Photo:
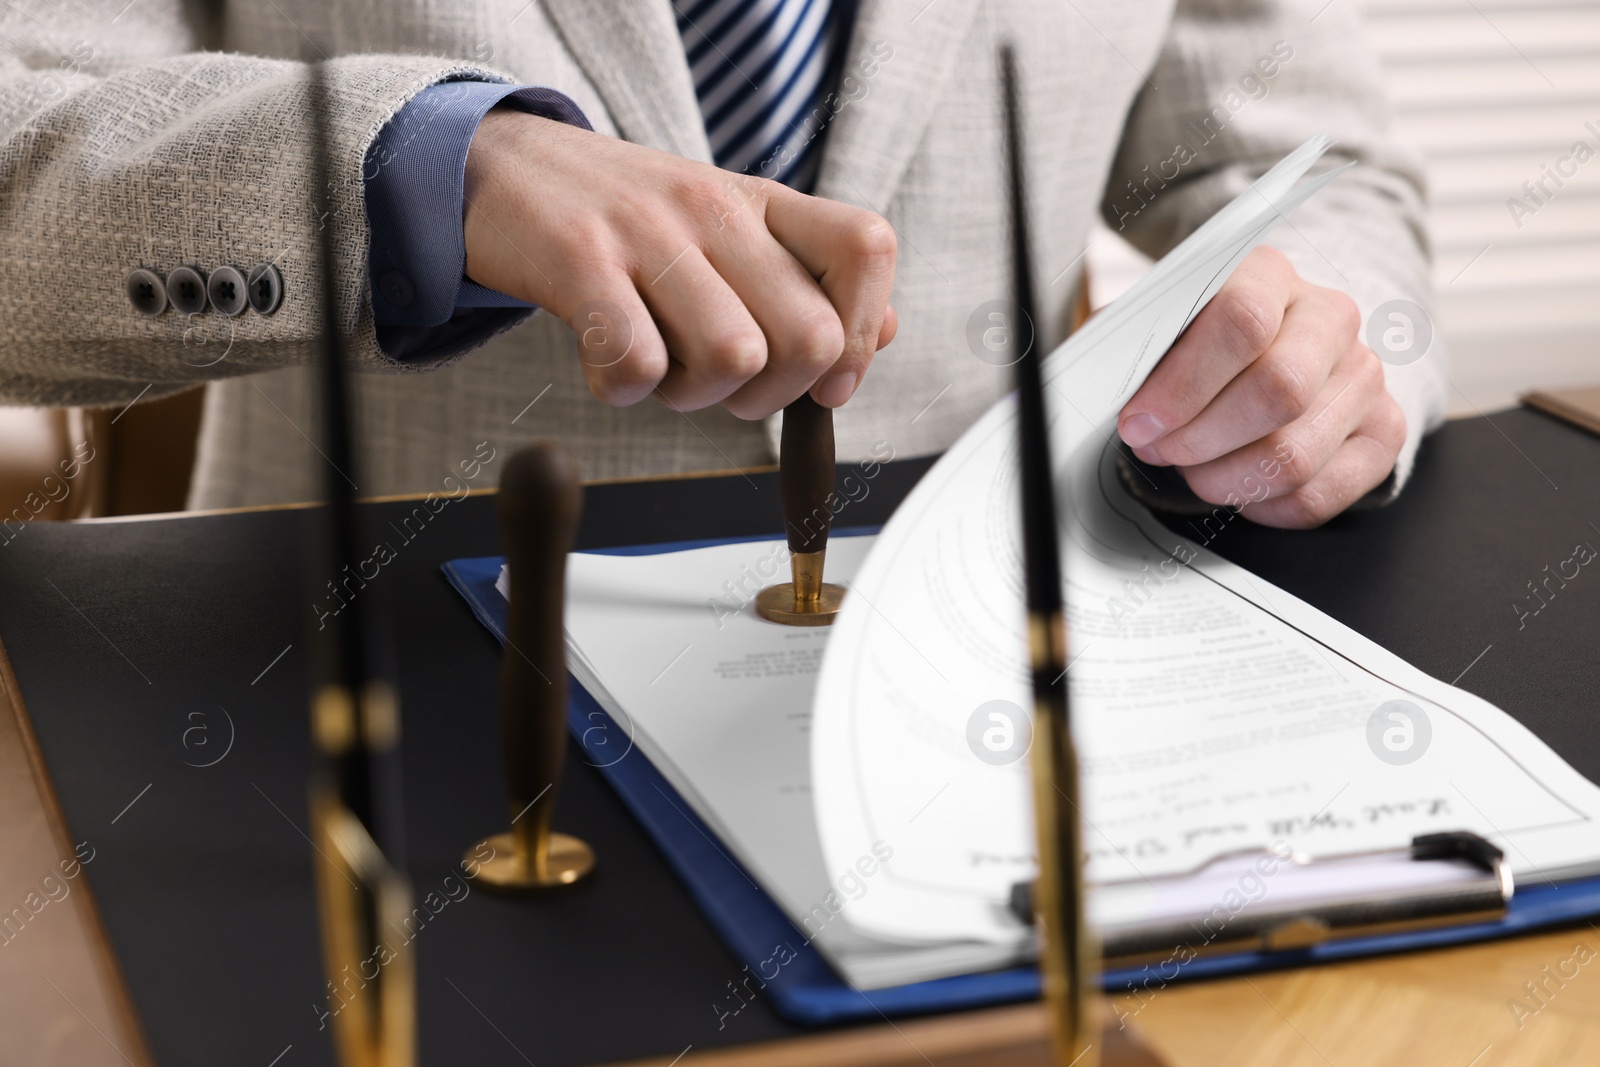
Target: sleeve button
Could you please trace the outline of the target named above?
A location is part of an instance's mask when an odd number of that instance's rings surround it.
[[[279,308],[283,293],[283,285],[281,275],[277,268],[270,263],[263,263],[250,270],[247,287],[249,304],[258,314],[271,315]]]
[[[167,293],[165,285],[160,276],[149,270],[141,267],[130,272],[125,281],[126,292],[134,308],[142,314],[153,317],[161,314],[167,306]]]
[[[167,293],[174,309],[183,315],[193,315],[201,313],[206,309],[208,301],[205,279],[198,270],[189,266],[179,266],[169,273],[166,280]]]
[[[207,293],[212,307],[223,315],[230,317],[237,316],[248,306],[246,278],[238,268],[224,264],[212,271],[207,280]]]

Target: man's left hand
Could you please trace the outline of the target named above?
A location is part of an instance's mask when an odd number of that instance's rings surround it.
[[[1324,523],[1384,481],[1392,470],[1407,433],[1403,413],[1386,389],[1382,363],[1362,341],[1360,312],[1349,295],[1302,280],[1281,251],[1261,246],[1250,253],[1166,355],[1118,416],[1119,435],[1146,464],[1178,467],[1193,492],[1206,502],[1237,507],[1254,522],[1282,528],[1310,528]]]

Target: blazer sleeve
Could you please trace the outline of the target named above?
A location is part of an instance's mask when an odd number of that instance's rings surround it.
[[[493,71],[443,58],[412,55],[364,55],[335,58],[325,64],[331,102],[330,187],[313,189],[306,63],[200,51],[200,31],[184,14],[194,5],[156,0],[63,4],[44,18],[26,4],[7,5],[0,17],[0,404],[109,405],[174,392],[202,381],[308,362],[317,356],[321,317],[317,243],[319,226],[331,227],[337,263],[337,319],[350,340],[351,357],[371,369],[429,370],[488,337],[469,336],[433,360],[396,361],[377,345],[367,277],[369,237],[363,171],[369,147],[390,118],[423,88],[452,79],[507,80]]]
[[[1381,503],[1394,495],[1410,473],[1421,437],[1443,420],[1448,382],[1447,352],[1433,325],[1424,179],[1419,159],[1393,137],[1376,57],[1363,39],[1355,5],[1321,0],[1273,0],[1256,3],[1179,0],[1166,41],[1128,118],[1101,208],[1107,224],[1147,254],[1160,256],[1290,151],[1318,132],[1334,139],[1327,160],[1356,164],[1276,228],[1267,241],[1285,252],[1304,278],[1349,293],[1361,307],[1363,323],[1384,322],[1402,300],[1422,310],[1411,351],[1384,352],[1387,386],[1406,414],[1408,433],[1392,478],[1365,503]],[[1424,331],[1432,336],[1419,359]]]

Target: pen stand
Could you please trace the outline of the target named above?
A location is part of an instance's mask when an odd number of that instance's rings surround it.
[[[587,843],[553,831],[552,825],[566,748],[567,673],[565,668],[563,620],[566,558],[574,541],[581,508],[581,488],[574,460],[554,442],[541,441],[509,457],[501,481],[497,510],[508,561],[509,598],[499,693],[502,758],[509,796],[510,830],[478,841],[467,853],[463,862],[487,887],[511,891],[533,891],[575,884],[592,870],[596,858]]]
[[[788,547],[791,554],[791,582],[762,588],[756,599],[756,611],[763,619],[784,625],[803,626],[830,626],[839,611],[846,589],[823,581],[827,541],[831,522],[835,458],[832,411],[819,405],[806,393],[785,408],[780,441],[780,487]]]

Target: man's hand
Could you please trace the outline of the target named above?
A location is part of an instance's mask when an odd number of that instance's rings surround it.
[[[853,394],[876,351],[892,340],[897,322],[889,303],[896,260],[896,236],[887,222],[873,213],[795,192],[782,186],[515,111],[495,109],[484,118],[470,147],[466,170],[466,274],[477,283],[533,303],[558,316],[577,332],[585,377],[595,396],[615,406],[630,406],[654,392],[671,407],[685,411],[720,403],[737,417],[754,420],[773,413],[807,391],[825,407],[838,407]]]
[[[1261,246],[1249,254],[1119,414],[1119,435],[1145,463],[1177,466],[1195,494],[1208,502],[1238,506],[1256,523],[1285,528],[1311,528],[1329,520],[1389,476],[1406,435],[1405,421],[1398,404],[1386,391],[1382,363],[1360,339],[1360,312],[1346,294],[1304,282],[1279,251]]]

